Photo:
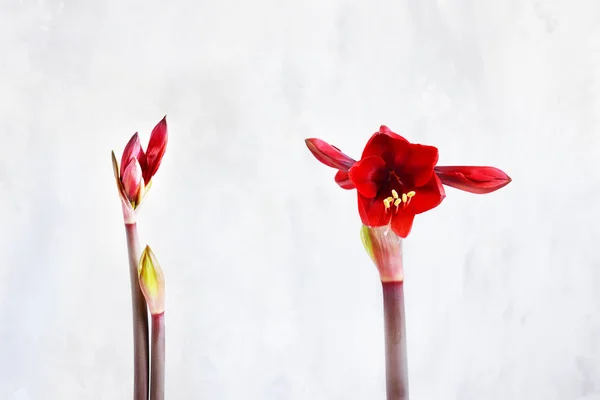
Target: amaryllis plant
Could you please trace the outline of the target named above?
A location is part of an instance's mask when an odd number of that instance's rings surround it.
[[[152,130],[146,151],[142,148],[138,134],[134,134],[124,148],[120,166],[113,151],[112,154],[113,170],[121,203],[125,227],[128,253],[133,315],[134,361],[134,400],[159,400],[164,398],[164,360],[165,356],[164,335],[164,281],[162,271],[149,247],[142,252],[140,246],[137,229],[137,210],[152,183],[152,179],[160,165],[167,146],[168,136],[166,116]],[[152,352],[150,356],[148,309],[149,305],[152,316]],[[151,387],[148,379],[152,380]]]
[[[402,239],[409,235],[416,215],[429,211],[441,204],[445,197],[444,185],[477,194],[491,193],[507,185],[511,180],[507,174],[495,167],[467,166],[438,166],[438,149],[433,146],[411,143],[385,126],[381,126],[378,132],[374,133],[365,146],[361,158],[357,161],[343,153],[340,149],[316,138],[305,139],[306,144],[314,156],[322,163],[337,170],[334,180],[342,189],[356,189],[359,215],[363,224],[361,234],[364,246],[378,269],[383,290],[386,348],[386,383],[388,400],[408,400],[408,387],[403,287],[404,275],[402,260]]]

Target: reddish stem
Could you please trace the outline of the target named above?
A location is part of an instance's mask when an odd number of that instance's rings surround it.
[[[146,302],[139,286],[138,272],[138,268],[141,252],[137,231],[136,223],[130,224],[125,223],[127,242],[132,302],[133,320],[134,369],[134,400],[148,400],[149,370],[149,350],[148,315]]]
[[[404,299],[403,282],[382,282],[384,309],[385,340],[386,358],[386,382],[387,400],[409,400],[408,379],[407,358],[406,325]]]
[[[156,315],[152,315],[152,319],[151,370],[151,379],[150,400],[164,400],[165,386],[165,321],[164,313]]]

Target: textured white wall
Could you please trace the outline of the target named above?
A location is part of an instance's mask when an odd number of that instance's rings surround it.
[[[383,123],[414,141],[439,146],[441,164],[490,164],[504,169],[514,180],[506,189],[483,197],[448,189],[442,206],[418,218],[405,247],[411,397],[417,400],[600,399],[600,201],[600,133],[600,3],[596,1],[361,0],[243,1],[0,0],[0,399],[128,399],[131,395],[131,335],[129,287],[121,213],[110,165],[110,149],[119,152],[136,129],[146,142],[151,128],[166,112],[171,135],[166,157],[140,214],[141,242],[151,244],[167,276],[167,396],[171,399],[384,399],[384,384],[381,294],[377,274],[361,246],[355,196],[333,184],[333,171],[316,162],[302,143],[305,137],[322,137],[358,158],[366,140]]]

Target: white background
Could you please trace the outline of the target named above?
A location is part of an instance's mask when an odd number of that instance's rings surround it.
[[[600,1],[359,0],[243,1],[0,0],[0,399],[131,399],[132,353],[131,314],[124,229],[110,161],[110,150],[119,153],[136,130],[146,145],[152,127],[167,113],[171,141],[139,216],[141,242],[151,244],[167,277],[167,399],[383,400],[384,378],[381,291],[377,275],[361,245],[355,193],[339,189],[333,181],[334,171],[316,162],[303,144],[304,137],[321,137],[357,158],[370,135],[383,123],[415,142],[438,146],[441,165],[494,165],[506,171],[514,181],[497,193],[479,197],[449,188],[442,206],[417,217],[412,234],[405,242],[406,287],[411,400],[600,399],[600,169]]]

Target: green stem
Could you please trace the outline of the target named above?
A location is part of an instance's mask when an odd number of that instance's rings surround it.
[[[409,400],[408,379],[407,358],[406,325],[404,299],[403,282],[382,282],[384,309],[385,340],[386,358],[386,384],[387,400]]]
[[[164,313],[156,315],[152,315],[151,364],[151,381],[150,400],[164,400],[165,386],[165,318]]]
[[[141,251],[137,231],[137,227],[135,223],[130,224],[126,223],[125,226],[127,241],[132,302],[133,320],[134,369],[134,400],[148,400],[149,362],[149,346],[148,317],[147,306],[143,295],[139,286],[138,273],[138,267]]]

